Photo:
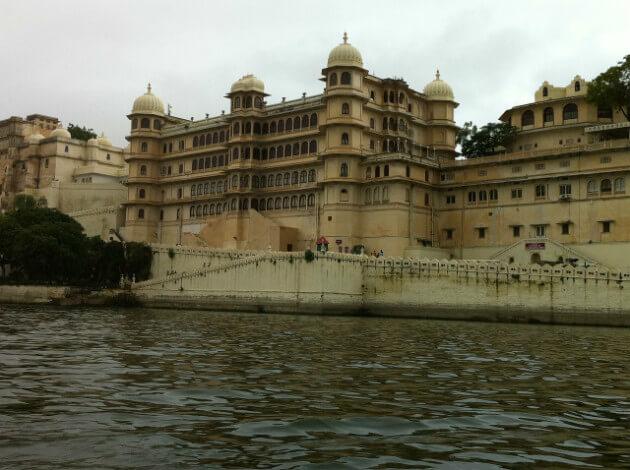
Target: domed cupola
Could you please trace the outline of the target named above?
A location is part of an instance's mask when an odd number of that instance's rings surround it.
[[[343,39],[343,43],[340,44],[332,49],[328,57],[327,67],[348,66],[353,66],[363,68],[363,62],[362,57],[358,49],[348,43],[348,35],[344,31]]]
[[[451,86],[440,78],[440,73],[438,69],[436,73],[436,78],[425,86],[423,92],[429,100],[454,101],[454,95]]]
[[[107,146],[111,147],[112,145],[111,141],[107,138],[103,132],[102,132],[100,136],[97,139],[98,144],[102,146]]]
[[[69,131],[63,128],[62,124],[60,123],[59,122],[57,129],[53,130],[50,134],[50,137],[58,138],[71,139],[71,135]]]
[[[265,93],[264,82],[251,74],[247,74],[249,75],[244,75],[241,79],[237,80],[231,87],[230,93],[243,92],[255,92],[263,94]]]
[[[139,97],[135,99],[132,109],[132,113],[164,114],[164,105],[160,98],[153,94],[150,82],[147,87],[147,92]]]

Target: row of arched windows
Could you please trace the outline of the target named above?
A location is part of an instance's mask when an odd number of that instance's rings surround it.
[[[224,183],[223,179],[219,181],[213,181],[202,183],[195,184],[191,185],[190,192],[191,197],[207,195],[220,194],[224,192],[224,186],[226,190],[228,185]]]
[[[489,200],[494,201],[498,200],[498,189],[491,189],[489,190],[471,191],[468,192],[468,203],[474,203],[478,201],[481,202]]]
[[[213,133],[203,134],[198,136],[194,136],[192,144],[193,148],[205,146],[224,142],[230,137],[226,135],[226,131],[222,130]]]
[[[338,76],[336,72],[331,73],[329,77],[329,86],[335,86],[339,84],[344,85],[352,85],[352,77],[350,72],[345,71],[341,73],[339,80],[338,81]]]
[[[273,198],[261,199],[258,202],[257,210],[262,211],[268,210],[293,209],[301,209],[310,208],[315,205],[315,194],[312,193],[307,195],[306,194],[280,197]],[[252,204],[255,202],[252,199]]]
[[[385,131],[391,130],[392,131],[406,131],[408,128],[406,121],[403,119],[398,120],[392,117],[383,117],[382,124],[382,130]],[[374,118],[370,118],[370,128],[375,130],[375,122]]]
[[[229,201],[205,204],[191,205],[189,209],[189,217],[192,219],[212,215],[218,215],[224,212],[250,209],[261,211],[269,210],[292,209],[304,209],[313,207],[315,204],[315,194],[305,194],[271,198],[253,199],[246,198],[242,199],[233,198]],[[139,209],[139,218],[144,218],[144,209]],[[142,217],[140,217],[140,211],[142,211]]]
[[[263,175],[253,177],[253,188],[277,187],[307,183],[308,182],[312,183],[316,181],[316,172],[313,168],[309,170],[295,171],[291,173],[287,172],[283,173]]]
[[[237,122],[232,124],[233,135],[239,135],[242,133],[245,135],[262,135],[287,132],[317,127],[318,123],[318,118],[317,113],[312,113],[310,116],[306,114],[292,118],[288,118],[276,121],[262,123],[257,121],[253,122],[249,121],[243,123]]]
[[[380,178],[381,176],[381,167],[382,166],[378,165],[374,167],[374,178]],[[366,179],[371,179],[372,177],[372,167],[367,167],[365,171],[365,175]],[[385,164],[383,168],[383,175],[384,177],[388,177],[390,173],[389,169],[389,165]]]
[[[241,96],[236,96],[233,100],[233,108],[238,109],[242,107],[247,108],[252,108],[252,104],[256,108],[262,108],[264,104],[263,100],[260,96],[256,96],[252,98],[252,96],[246,96],[241,100]]]
[[[151,121],[150,119],[145,117],[140,120],[140,128],[143,129],[150,129],[151,127]],[[158,130],[162,129],[161,128],[161,121],[158,119],[154,119],[153,122],[153,129]],[[133,117],[132,122],[132,129],[134,129],[138,128],[138,119]]]
[[[578,119],[578,106],[574,103],[569,103],[563,107],[563,121],[576,120]],[[533,110],[530,109],[523,112],[521,116],[521,125],[522,127],[534,125],[535,119]],[[550,107],[546,107],[543,112],[543,123],[554,123],[554,110]]]
[[[398,94],[394,91],[390,90],[390,91],[385,90],[383,94],[383,102],[385,103],[398,104],[402,104],[404,103],[405,95],[401,92],[398,93]]]
[[[236,160],[240,158],[245,159],[265,160],[279,158],[302,155],[316,154],[318,150],[317,140],[312,140],[309,142],[305,141],[301,142],[295,142],[292,144],[281,145],[272,147],[266,147],[262,148],[258,147],[242,147],[244,148],[236,147],[232,148],[232,160]]]
[[[202,157],[197,159],[193,159],[191,166],[192,171],[201,171],[205,169],[213,168],[217,167],[221,167],[228,164],[227,156],[222,154],[220,155],[215,155],[211,157]]]
[[[606,178],[601,180],[599,184],[599,192],[602,194],[609,194],[614,191],[616,193],[625,193],[625,178],[621,177],[619,177],[612,179]],[[592,194],[596,194],[598,191],[598,186],[596,180],[587,180],[587,193]]]
[[[377,186],[375,187],[369,187],[365,189],[364,194],[364,204],[376,204],[389,202],[389,186]]]

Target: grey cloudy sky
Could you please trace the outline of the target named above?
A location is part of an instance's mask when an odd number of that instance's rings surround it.
[[[630,52],[630,0],[516,1],[346,1],[257,0],[212,1],[42,0],[22,0],[3,3],[0,18],[0,118],[38,113],[57,116],[66,124],[73,121],[106,133],[116,145],[122,145],[129,126],[126,116],[135,97],[145,92],[146,82],[151,81],[154,92],[173,107],[173,114],[184,117],[218,114],[229,106],[224,96],[233,82],[245,73],[253,73],[265,81],[270,103],[322,91],[323,85],[319,79],[330,49],[340,42],[344,29],[363,56],[365,67],[380,77],[402,76],[413,88],[420,90],[433,78],[436,66],[453,88],[460,105],[455,115],[459,125],[468,120],[480,123],[496,120],[505,108],[531,101],[535,90],[545,78],[555,85],[565,85],[578,73],[589,80]]]

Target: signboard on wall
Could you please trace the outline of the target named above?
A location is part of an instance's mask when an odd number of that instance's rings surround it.
[[[340,239],[336,239],[335,242],[337,245],[341,245],[342,244],[342,240]]]
[[[544,250],[545,248],[545,243],[543,242],[527,242],[529,243],[525,243],[525,249],[530,251],[535,250]]]

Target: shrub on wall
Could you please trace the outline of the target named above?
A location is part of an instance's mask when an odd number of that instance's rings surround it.
[[[308,248],[305,252],[305,258],[306,262],[311,263],[315,258],[314,252],[309,249]]]

